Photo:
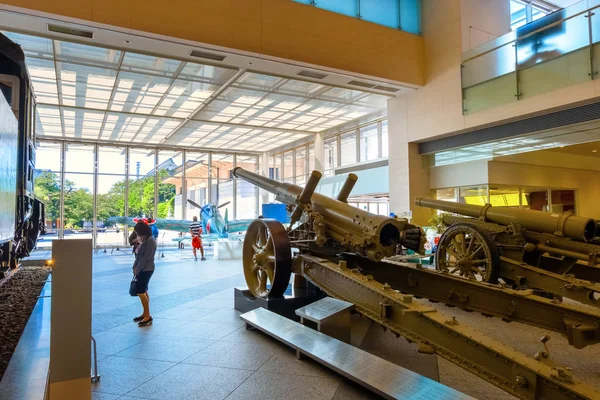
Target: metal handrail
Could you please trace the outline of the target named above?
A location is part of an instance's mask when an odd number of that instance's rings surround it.
[[[100,379],[100,375],[98,374],[97,359],[97,350],[96,341],[92,334],[91,338],[93,350],[93,365],[91,369],[91,380],[92,382],[96,382]]]

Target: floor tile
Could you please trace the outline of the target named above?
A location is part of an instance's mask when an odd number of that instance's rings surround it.
[[[214,298],[203,298],[182,304],[182,307],[195,308],[209,308],[214,310],[225,309],[233,309],[233,303],[234,305],[233,296],[233,287],[232,290],[232,296],[231,300]]]
[[[269,346],[276,348],[284,348],[289,349],[289,347],[281,342],[265,334],[258,330],[254,329],[247,329],[244,327],[242,327],[235,330],[235,331],[220,340],[228,342],[245,343],[254,343]]]
[[[157,336],[155,335],[166,333],[187,323],[189,321],[182,320],[166,319],[153,317],[153,322],[151,325],[140,327],[132,321],[125,323],[109,330],[106,332],[119,332],[145,336]]]
[[[92,384],[92,390],[102,392],[124,395],[142,384],[167,370],[176,364],[174,363],[127,358],[111,356],[98,362],[98,367],[101,378],[98,382]]]
[[[246,343],[239,343],[219,341],[205,348],[184,361],[184,363],[239,369],[256,370],[274,355],[275,351],[273,347],[258,344]]]
[[[240,327],[246,325],[239,317],[241,313],[233,309],[221,309],[201,317],[197,320],[201,321],[218,322],[231,323],[240,326]]]
[[[218,400],[223,399],[235,389],[251,375],[251,371],[183,364],[179,364],[164,373],[154,378],[140,387],[136,389],[132,395],[145,397],[158,400],[169,399],[202,400]]]
[[[280,373],[305,376],[326,377],[338,377],[334,372],[318,363],[308,358],[300,360],[297,359],[295,349],[287,348],[282,351],[278,352],[260,367],[259,372],[272,373]]]
[[[154,360],[174,362],[180,362],[188,358],[203,349],[215,343],[214,341],[185,338],[156,337],[143,342],[117,354],[117,356],[122,357],[136,358]]]
[[[111,311],[110,313],[94,314],[92,318],[92,333],[95,334],[111,329],[115,327],[123,324],[131,320],[136,315],[131,313],[127,315],[119,313],[114,313]]]
[[[105,331],[94,335],[94,337],[97,343],[97,353],[100,355],[113,355],[121,351],[131,347],[143,341],[148,339],[148,337],[141,336],[140,334]]]
[[[157,318],[180,320],[188,321],[193,320],[197,320],[216,311],[211,308],[190,307],[178,306],[177,307],[173,307],[155,314],[153,315]]]
[[[251,400],[259,399],[264,400],[278,400],[282,399],[307,400],[330,400],[334,395],[339,384],[338,380],[329,378],[300,376],[268,373],[256,372],[230,395],[226,400],[240,400],[244,399]]]
[[[200,321],[192,321],[174,330],[168,332],[162,335],[168,337],[191,338],[206,340],[218,340],[226,336],[237,329],[238,329],[238,325],[223,323]]]
[[[100,392],[92,392],[92,400],[116,400],[121,396],[114,394],[104,393]]]

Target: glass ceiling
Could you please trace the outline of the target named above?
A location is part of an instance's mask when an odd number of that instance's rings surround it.
[[[38,103],[37,132],[39,138],[76,138],[88,140],[169,145],[239,151],[267,151],[303,138],[310,140],[313,132],[318,132],[385,109],[388,96],[251,72],[240,73],[233,69],[181,61],[9,32],[2,32],[23,48]]]

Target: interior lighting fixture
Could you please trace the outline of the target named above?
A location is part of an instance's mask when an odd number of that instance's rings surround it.
[[[597,150],[595,149],[591,151],[594,153],[597,153]]]

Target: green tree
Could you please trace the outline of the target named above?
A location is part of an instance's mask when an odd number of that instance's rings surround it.
[[[69,191],[65,193],[64,205],[65,209],[65,227],[70,228],[83,227],[83,221],[92,221],[93,217],[93,197],[89,190],[84,188],[76,189],[73,183],[69,186],[65,183],[65,187],[69,187]]]
[[[45,205],[46,220],[47,219],[55,221],[60,217],[60,187],[58,175],[49,171],[43,171],[34,179],[34,193]]]

